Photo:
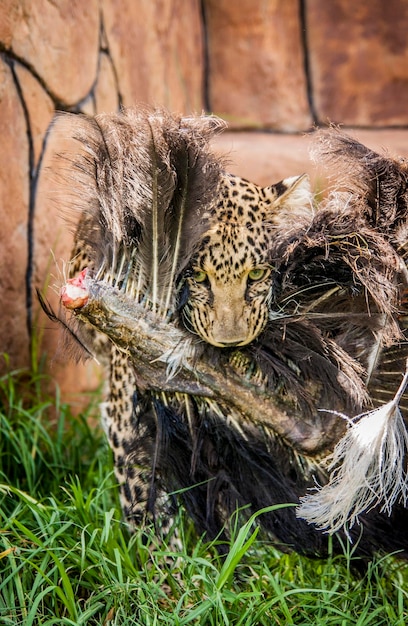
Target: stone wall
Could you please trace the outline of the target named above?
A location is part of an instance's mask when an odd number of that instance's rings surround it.
[[[10,367],[29,366],[32,352],[49,355],[51,372],[66,389],[77,390],[90,385],[91,368],[67,367],[64,348],[58,348],[59,333],[39,312],[34,288],[48,287],[47,294],[56,301],[52,286],[61,283],[65,261],[69,259],[72,234],[61,206],[54,200],[58,165],[53,156],[65,149],[74,149],[56,116],[56,111],[96,113],[143,102],[165,106],[177,112],[210,111],[226,118],[232,131],[216,141],[217,150],[230,152],[232,170],[266,184],[303,171],[313,171],[307,157],[307,139],[298,134],[330,121],[367,129],[399,127],[389,135],[367,136],[369,141],[395,143],[402,154],[408,150],[404,128],[408,128],[408,4],[397,0],[361,0],[356,4],[345,0],[234,0],[34,0],[1,0],[0,9],[0,207],[2,219],[0,257],[0,294],[3,312],[0,318],[0,351],[10,354]]]
[[[267,129],[282,131],[302,131],[314,124],[325,124],[329,121],[354,126],[407,126],[408,122],[408,3],[400,0],[360,0],[354,3],[347,0],[267,0],[261,3],[250,0],[204,0],[207,48],[207,104],[212,111],[225,117],[232,127]]]

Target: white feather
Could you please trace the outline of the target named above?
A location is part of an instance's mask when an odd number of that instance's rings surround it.
[[[350,427],[344,436],[335,447],[328,469],[331,474],[328,484],[305,496],[297,510],[297,516],[317,525],[319,529],[332,533],[344,528],[346,532],[358,521],[360,515],[378,505],[381,511],[390,514],[395,503],[399,500],[406,507],[408,499],[408,477],[406,465],[408,446],[408,433],[398,405],[408,383],[408,367],[402,382],[393,400],[381,407],[359,416],[349,421]]]

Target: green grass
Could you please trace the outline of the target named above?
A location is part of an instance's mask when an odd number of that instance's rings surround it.
[[[184,548],[174,553],[148,531],[129,534],[122,520],[110,453],[101,431],[87,415],[73,417],[68,406],[61,404],[57,393],[50,396],[40,375],[15,371],[0,379],[0,625],[52,625],[207,625],[343,625],[402,626],[408,622],[408,566],[391,556],[374,560],[363,577],[353,575],[353,553],[346,550],[344,555],[323,560],[310,560],[294,554],[282,554],[259,538],[253,520],[234,530],[229,553],[223,560],[214,546],[196,536],[189,522],[180,514],[177,524]]]

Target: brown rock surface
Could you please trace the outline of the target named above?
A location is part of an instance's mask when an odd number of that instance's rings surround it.
[[[118,87],[113,64],[111,59],[108,53],[101,51],[98,64],[98,71],[95,84],[87,98],[78,104],[78,110],[82,113],[92,116],[102,112],[110,112],[117,111],[120,106],[120,97],[118,91]]]
[[[66,167],[66,159],[59,159],[57,155],[63,152],[69,154],[68,148],[75,142],[64,137],[59,117],[57,118],[50,130],[38,178],[33,228],[34,244],[35,253],[34,258],[34,286],[42,290],[48,285],[56,285],[63,282],[64,263],[70,260],[73,238],[72,233],[73,227],[69,223],[69,218],[76,219],[66,214],[63,201],[65,185],[62,180],[62,169]],[[70,191],[67,184],[67,196]],[[50,294],[46,293],[52,298],[52,289]]]
[[[308,151],[310,144],[310,135],[287,135],[268,133],[236,132],[229,131],[215,138],[213,144],[217,152],[227,156],[227,169],[231,172],[264,186],[270,185],[279,181],[286,177],[307,173],[312,176],[314,171],[314,167],[309,158]]]
[[[39,288],[55,311],[59,310],[59,292],[68,275],[68,265],[72,255],[74,224],[79,216],[72,204],[72,183],[66,176],[67,159],[71,153],[76,152],[79,146],[72,138],[72,129],[70,119],[64,116],[56,118],[50,130],[39,175],[33,229],[35,255],[33,287]],[[47,356],[49,373],[58,381],[64,400],[69,400],[72,405],[77,404],[77,396],[87,390],[96,388],[100,383],[99,366],[93,361],[76,363],[72,356],[72,344],[68,342],[60,326],[50,321],[41,310],[35,295],[34,335],[37,339],[40,353]],[[78,408],[83,407],[83,399],[78,398]],[[64,154],[64,159],[59,158],[59,154]]]
[[[0,57],[0,133],[2,149],[0,153],[0,207],[2,216],[1,225],[0,265],[0,289],[2,308],[0,319],[0,353],[7,352],[10,356],[10,364],[12,368],[24,366],[29,362],[29,340],[27,324],[26,295],[26,276],[28,255],[27,240],[27,225],[29,198],[29,151],[26,127],[23,110],[10,68]],[[0,371],[4,371],[4,362],[0,359]]]
[[[55,3],[51,0],[2,0],[0,11],[0,41],[38,75],[56,100],[66,105],[72,105],[83,99],[90,90],[96,77],[99,41],[99,0],[59,0]]]
[[[334,122],[349,125],[374,126],[407,124],[408,80],[408,48],[407,43],[408,21],[408,3],[397,0],[362,0],[352,3],[348,0],[313,0],[306,2],[306,23],[314,106],[319,123]]]
[[[126,106],[147,103],[165,106],[175,112],[201,111],[203,107],[203,57],[201,16],[199,0],[191,0],[181,3],[176,0],[163,0],[154,2],[147,0],[132,2],[125,0],[102,0],[102,7],[107,40],[118,77],[120,93]]]
[[[94,90],[95,110],[96,113],[115,111],[119,108],[119,98],[114,70],[112,62],[108,54],[101,52],[99,60],[99,65],[97,79]]]
[[[228,120],[232,128],[248,128],[255,127],[277,129],[288,131],[308,129],[312,123],[307,100],[307,90],[302,46],[299,4],[297,0],[269,0],[259,3],[248,0],[242,0],[238,3],[227,0],[204,0],[208,47],[208,84],[210,110]]]
[[[37,168],[43,149],[43,145],[46,132],[54,116],[54,106],[52,101],[33,74],[22,65],[16,63],[15,66],[16,75],[20,85],[24,102],[27,109],[28,121],[30,128],[30,135],[33,147],[34,167]]]
[[[313,133],[302,135],[286,135],[269,133],[233,132],[229,131],[217,137],[213,142],[214,147],[218,153],[228,156],[227,170],[264,186],[272,184],[286,177],[298,175],[305,173],[309,174],[313,186],[321,186],[320,174],[308,155],[313,139]],[[408,130],[360,130],[347,131],[365,145],[378,152],[386,152],[394,156],[408,156]]]

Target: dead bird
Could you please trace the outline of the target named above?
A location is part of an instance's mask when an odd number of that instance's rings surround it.
[[[129,109],[117,114],[75,118],[76,134],[80,147],[70,170],[77,192],[75,203],[80,211],[70,280],[63,290],[63,300],[73,313],[64,323],[83,346],[107,364],[110,390],[102,407],[103,421],[113,453],[125,517],[131,524],[155,523],[159,533],[167,529],[176,506],[183,504],[199,529],[211,538],[228,533],[228,519],[239,508],[245,515],[274,504],[296,503],[318,485],[330,483],[327,459],[350,427],[343,415],[360,416],[393,398],[402,377],[408,352],[405,338],[407,191],[407,165],[405,161],[378,155],[338,130],[321,131],[316,140],[321,161],[337,161],[332,195],[315,207],[306,176],[295,176],[263,188],[226,172],[224,162],[210,150],[210,139],[224,124],[212,116],[177,117],[163,110]],[[339,529],[331,518],[307,521],[290,506],[262,514],[258,520],[270,538],[282,548],[313,555],[325,555],[333,524],[341,541],[347,535],[361,555],[398,550],[407,557],[408,512],[402,487],[389,510],[382,510],[381,494],[354,516],[347,511]],[[400,441],[400,480],[406,480],[406,453],[403,432]],[[397,409],[404,415],[406,399],[402,393]]]

